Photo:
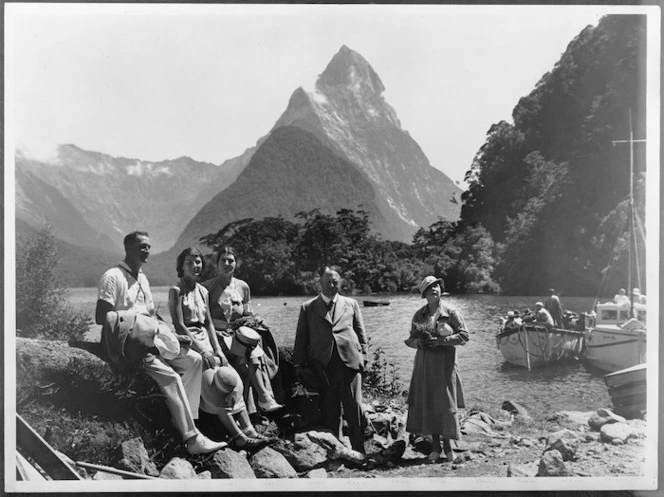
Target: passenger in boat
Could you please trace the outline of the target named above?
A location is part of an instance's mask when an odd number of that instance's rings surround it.
[[[200,408],[202,412],[214,416],[219,420],[231,439],[231,446],[239,450],[244,449],[256,449],[276,441],[274,438],[268,438],[258,433],[250,420],[243,397],[243,385],[240,377],[235,369],[229,366],[222,366],[207,369],[203,372],[201,394],[201,401]]]
[[[168,306],[176,333],[180,335],[189,337],[191,341],[190,347],[201,355],[203,359],[203,370],[217,366],[228,366],[228,361],[219,344],[210,313],[208,290],[198,283],[198,279],[205,266],[203,255],[198,249],[191,247],[182,251],[178,256],[176,262],[176,268],[179,280],[169,291]]]
[[[179,432],[190,454],[210,453],[227,446],[226,442],[215,442],[202,435],[194,423],[197,418],[200,399],[202,371],[202,357],[189,347],[178,346],[174,349],[164,346],[164,337],[152,334],[149,348],[139,358],[143,371],[155,381],[162,392],[176,428]],[[118,316],[118,312],[131,311],[136,317],[136,321],[154,320],[155,329],[158,327],[154,303],[148,280],[142,270],[142,266],[147,262],[151,247],[148,233],[140,231],[130,233],[124,238],[125,258],[120,264],[108,270],[101,276],[98,286],[98,297],[95,314],[96,323],[108,326],[108,320]],[[119,346],[120,353],[116,356],[124,358],[126,350],[126,341]],[[102,333],[102,341],[113,339],[113,334]]]
[[[618,293],[614,297],[614,303],[618,304],[619,305],[628,307],[630,304],[630,300],[628,296],[626,294],[626,290],[623,288],[621,288]]]
[[[536,305],[535,318],[535,323],[544,325],[548,327],[553,327],[554,323],[553,319],[550,313],[544,308],[544,304],[541,302],[536,302],[535,307]]]
[[[555,293],[555,291],[552,287],[549,291],[549,297],[545,300],[544,305],[545,308],[549,313],[553,319],[554,325],[559,328],[563,328],[563,310],[559,298]]]
[[[522,324],[522,319],[518,316],[519,311],[508,311],[506,320],[504,325],[504,329],[508,330],[509,329],[515,329],[519,328]]]
[[[267,413],[276,411],[284,407],[276,401],[271,381],[277,375],[279,363],[276,342],[268,327],[254,313],[251,306],[249,285],[244,281],[234,277],[237,262],[235,250],[231,247],[222,247],[217,254],[217,262],[218,276],[202,283],[209,293],[209,304],[212,321],[217,334],[223,339],[219,341],[223,352],[231,364],[239,373],[244,385],[249,386],[244,391],[244,397],[249,413],[257,413],[257,408]]]
[[[408,347],[417,348],[408,396],[408,413],[406,429],[409,433],[432,434],[432,451],[428,457],[429,462],[438,462],[443,454],[445,462],[451,462],[455,459],[450,440],[457,440],[461,438],[458,409],[465,407],[464,394],[457,363],[456,346],[465,345],[469,340],[469,334],[464,320],[460,313],[441,299],[444,288],[443,279],[427,276],[418,287],[422,297],[428,302],[416,312],[412,320],[410,335],[405,342]]]
[[[638,288],[634,288],[632,292],[633,298],[635,304],[646,304],[647,300],[646,296],[640,293],[640,289]]]
[[[361,374],[367,363],[367,338],[360,309],[357,301],[339,294],[341,278],[339,269],[334,266],[325,266],[319,270],[321,294],[301,305],[293,350],[293,360],[296,378],[302,378],[306,367],[321,371],[320,378],[323,385],[320,390],[320,402],[324,426],[338,438],[341,434],[342,422],[342,413],[348,425],[349,436],[352,448],[364,454],[364,417],[362,411],[362,379]]]

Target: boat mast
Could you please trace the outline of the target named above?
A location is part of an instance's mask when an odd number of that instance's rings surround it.
[[[630,295],[630,317],[634,317],[634,296],[631,281],[632,242],[634,245],[634,251],[637,252],[636,241],[633,224],[634,214],[633,177],[634,175],[634,143],[639,142],[646,142],[645,138],[636,140],[633,137],[632,111],[629,107],[629,140],[615,140],[611,142],[614,146],[619,143],[629,143],[630,147],[630,171],[629,208],[628,234],[629,238],[628,249],[628,271],[627,282]]]

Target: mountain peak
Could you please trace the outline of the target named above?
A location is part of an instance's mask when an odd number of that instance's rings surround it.
[[[323,72],[319,77],[317,82],[317,86],[337,86],[339,85],[356,88],[365,88],[377,94],[381,94],[385,89],[382,82],[377,74],[366,60],[357,52],[343,45],[340,49],[333,57]]]

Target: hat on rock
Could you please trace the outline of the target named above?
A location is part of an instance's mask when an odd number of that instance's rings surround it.
[[[426,290],[435,283],[439,283],[441,288],[441,292],[445,290],[444,282],[441,278],[437,278],[433,276],[427,276],[422,281],[419,286],[419,290],[422,298],[424,298]]]

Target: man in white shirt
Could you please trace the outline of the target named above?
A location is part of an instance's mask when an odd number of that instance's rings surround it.
[[[142,366],[148,376],[153,378],[165,396],[165,400],[177,429],[180,433],[189,453],[194,454],[211,453],[228,445],[223,442],[215,442],[202,435],[196,427],[194,421],[198,416],[198,410],[200,399],[202,372],[202,360],[201,355],[187,347],[182,347],[177,357],[167,360],[157,354],[149,353],[144,357]],[[103,325],[110,311],[132,310],[139,314],[155,315],[154,303],[147,278],[140,267],[147,262],[151,248],[148,233],[137,231],[128,234],[124,239],[125,259],[121,263],[105,272],[100,279],[98,287],[98,297],[95,314],[96,323]]]

